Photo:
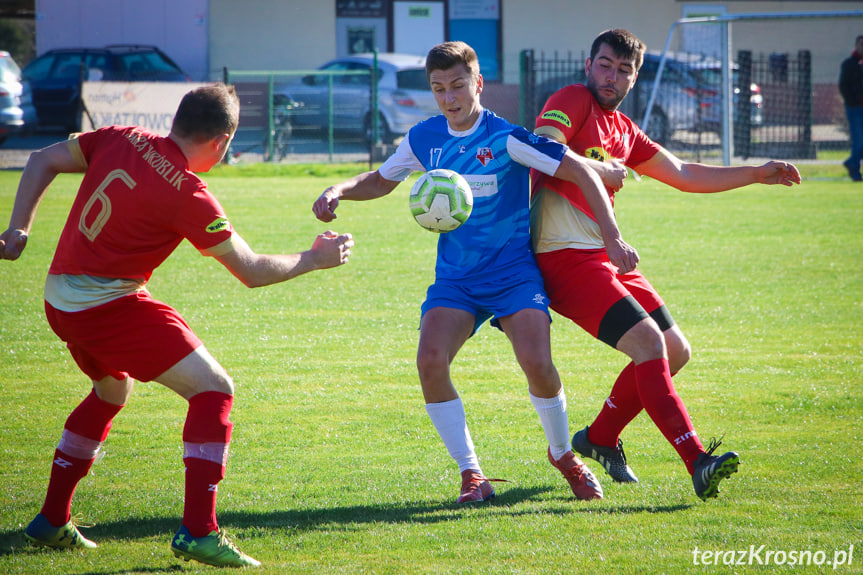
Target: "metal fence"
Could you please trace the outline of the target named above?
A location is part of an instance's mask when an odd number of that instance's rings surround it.
[[[388,146],[381,141],[380,125],[376,123],[361,124],[364,120],[359,113],[352,115],[357,125],[337,119],[340,104],[334,100],[334,80],[355,77],[360,88],[353,96],[354,104],[362,98],[362,107],[370,110],[373,117],[377,115],[378,103],[376,83],[370,81],[371,71],[328,71],[316,70],[294,71],[231,71],[224,69],[224,83],[233,84],[240,100],[240,124],[227,156],[229,160],[245,157],[253,161],[320,162],[351,161],[372,163],[388,151]],[[316,98],[298,101],[287,94],[292,91],[283,87],[297,85],[307,78],[315,78],[320,83]]]
[[[814,138],[813,94],[811,56],[807,49],[794,54],[753,54],[748,51],[739,51],[734,62],[732,119],[735,156],[744,157],[814,158],[817,146],[832,147],[836,144],[847,145],[847,135],[836,127],[837,117],[818,118],[828,124],[825,137],[819,141]],[[642,126],[652,94],[656,93],[646,132],[671,151],[700,160],[719,153],[722,131],[721,72],[718,61],[703,55],[689,53],[668,58],[656,86],[658,56],[647,54],[636,85],[619,109]],[[585,54],[547,54],[526,50],[521,53],[521,91],[520,122],[530,129],[549,96],[564,85],[585,82]]]
[[[718,60],[698,54],[676,55],[663,63],[660,74],[657,54],[647,54],[637,82],[620,109],[640,125],[647,115],[647,105],[653,100],[646,131],[652,138],[683,158],[702,161],[723,158],[727,142],[732,141],[735,157],[815,158],[817,148],[847,148],[848,135],[843,126],[844,116],[824,107],[834,99],[818,95],[819,86],[813,86],[810,51],[802,50],[794,54],[757,54],[742,50],[735,55],[733,80],[734,102],[726,113],[733,137],[723,140],[723,101]],[[383,137],[380,124],[363,125],[363,118],[382,105],[369,71],[224,71],[225,82],[235,85],[241,100],[240,127],[229,152],[229,158],[245,157],[251,161],[317,162],[382,162],[394,149],[394,140]],[[564,85],[583,82],[586,53],[546,54],[527,49],[520,54],[519,123],[530,129],[548,97]],[[305,91],[301,100],[288,95],[297,91],[281,89],[286,85],[308,84],[313,76],[317,101]],[[357,91],[344,90],[345,78],[356,78]],[[343,129],[353,123],[354,130]]]

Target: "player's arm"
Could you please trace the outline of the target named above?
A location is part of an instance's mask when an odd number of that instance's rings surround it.
[[[639,258],[636,250],[624,242],[616,221],[610,199],[598,175],[589,165],[587,160],[578,156],[568,149],[554,176],[578,185],[594,215],[599,226],[609,259],[618,269],[621,274],[626,273],[636,268]]]
[[[236,232],[229,241],[230,250],[223,254],[216,249],[212,255],[242,282],[247,287],[261,287],[286,281],[311,271],[335,267],[347,262],[354,243],[350,234],[338,234],[330,230],[317,236],[310,249],[299,253],[283,255],[271,255],[257,254]]]
[[[326,189],[313,204],[313,212],[318,219],[325,222],[331,221],[337,217],[335,211],[338,206],[340,199],[359,201],[372,200],[387,195],[401,182],[388,180],[381,175],[379,171],[375,170],[364,173]]]
[[[729,190],[756,183],[772,185],[779,184],[790,186],[801,182],[800,173],[794,165],[784,161],[771,161],[759,166],[715,166],[697,163],[684,162],[663,147],[655,155],[635,168],[640,174],[653,178],[685,192],[698,193],[715,193]]]
[[[0,259],[15,260],[20,256],[26,245],[28,235],[35,219],[37,209],[49,186],[59,173],[82,172],[86,170],[86,163],[82,157],[73,154],[69,142],[63,141],[34,152],[30,156],[20,179],[8,229],[0,235]]]
[[[616,191],[622,188],[623,184],[628,172],[625,166],[617,160],[612,160],[605,162],[585,157],[584,159],[591,168],[596,171],[605,186],[610,189]],[[533,132],[537,134],[567,145],[564,133],[560,130],[552,126],[545,125],[537,127]]]

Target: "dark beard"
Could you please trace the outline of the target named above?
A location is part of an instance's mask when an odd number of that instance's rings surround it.
[[[596,82],[590,78],[587,79],[587,87],[596,100],[600,105],[604,109],[612,111],[616,110],[622,102],[626,95],[627,94],[619,95],[615,89],[615,97],[611,98],[607,98],[600,95]]]

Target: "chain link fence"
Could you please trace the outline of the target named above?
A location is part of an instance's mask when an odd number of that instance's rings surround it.
[[[742,157],[814,158],[818,145],[833,147],[847,142],[847,135],[842,132],[837,108],[819,110],[818,120],[826,124],[819,130],[813,105],[812,59],[809,50],[802,50],[795,54],[753,54],[749,51],[738,51],[733,68],[732,122],[735,155]],[[721,61],[703,54],[676,54],[666,57],[659,85],[654,88],[661,54],[648,53],[636,84],[619,109],[638,124],[643,126],[652,91],[656,94],[646,132],[655,140],[673,152],[700,160],[719,155],[722,129]],[[521,123],[530,128],[550,95],[567,84],[584,83],[586,54],[547,54],[525,49],[521,54]]]
[[[849,48],[863,21],[863,10],[722,14],[678,20],[671,25],[664,49],[647,52],[636,84],[620,108],[658,142],[685,159],[729,163],[732,156],[741,158],[762,157],[793,159],[815,158],[818,150],[849,148],[847,125],[836,83],[839,63],[845,52],[832,44],[843,41]],[[586,53],[546,53],[527,50],[520,53],[520,122],[530,128],[549,95],[566,84],[584,83]]]

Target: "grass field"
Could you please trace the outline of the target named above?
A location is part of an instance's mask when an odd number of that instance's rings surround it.
[[[486,325],[465,347],[452,368],[485,472],[505,479],[493,504],[464,508],[453,504],[460,484],[457,472],[425,414],[414,363],[419,307],[433,273],[435,237],[410,220],[406,185],[375,203],[343,203],[333,229],[353,232],[356,244],[350,264],[267,288],[248,290],[217,264],[185,243],[151,278],[151,293],[177,308],[236,380],[235,425],[227,476],[220,486],[219,520],[246,552],[265,563],[260,573],[486,574],[642,573],[863,573],[862,465],[858,450],[863,434],[863,185],[847,183],[839,166],[805,166],[803,184],[793,189],[761,186],[710,196],[683,194],[648,180],[628,182],[616,206],[625,239],[640,251],[642,269],[662,293],[693,346],[693,359],[674,380],[704,441],[725,433],[724,446],[741,454],[740,472],[722,484],[720,498],[701,503],[679,458],[643,413],[624,433],[629,461],[641,481],[638,485],[616,485],[593,463],[606,492],[604,501],[578,502],[545,458],[546,442],[506,337]],[[79,177],[61,176],[43,203],[23,259],[0,267],[0,573],[105,574],[208,573],[212,568],[175,559],[168,548],[182,512],[182,429],[187,404],[156,383],[139,383],[130,403],[117,418],[101,459],[79,487],[72,511],[95,525],[84,533],[100,545],[87,553],[32,549],[24,544],[23,529],[41,507],[53,452],[67,415],[90,388],[44,320],[41,298],[44,277]],[[325,186],[365,169],[350,166],[222,167],[207,178],[238,230],[258,252],[300,252],[326,227],[311,215],[311,204]],[[556,315],[552,330],[553,353],[567,391],[572,431],[590,423],[625,360]],[[7,222],[20,172],[0,172],[0,222]]]

